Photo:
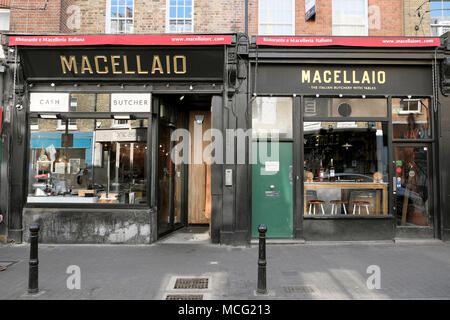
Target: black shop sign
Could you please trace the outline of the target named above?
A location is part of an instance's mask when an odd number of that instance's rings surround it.
[[[201,47],[151,48],[147,47],[109,48],[54,48],[22,48],[21,53],[25,76],[30,80],[43,81],[51,79],[68,80],[135,80],[139,81],[158,80],[223,80],[224,56],[223,48]]]
[[[383,65],[369,66],[355,65],[351,66],[339,65],[277,65],[258,65],[256,78],[256,93],[261,94],[267,93],[278,94],[296,94],[351,95],[359,94],[364,95],[432,95],[432,78],[431,67],[423,66],[397,66]]]

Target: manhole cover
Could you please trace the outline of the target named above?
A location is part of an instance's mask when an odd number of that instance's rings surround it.
[[[301,293],[303,294],[314,293],[314,291],[313,287],[309,286],[305,285],[307,286],[287,286],[283,287],[285,293]]]
[[[174,288],[175,289],[208,289],[208,278],[178,278],[175,283]]]
[[[166,296],[166,300],[203,300],[203,295],[191,294],[171,294]]]

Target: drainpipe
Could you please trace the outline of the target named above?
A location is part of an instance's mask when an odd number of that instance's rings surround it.
[[[245,19],[244,17],[245,21],[245,33],[248,37],[248,7],[249,5],[248,0],[245,0]]]

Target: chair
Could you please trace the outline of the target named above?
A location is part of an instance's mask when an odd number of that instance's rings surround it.
[[[361,206],[365,206],[367,214],[369,215],[369,211],[368,207],[370,203],[371,202],[363,201],[353,201],[353,215],[355,215],[356,209],[357,206],[358,208],[358,213],[360,216],[361,212]]]
[[[325,215],[323,204],[326,202],[322,200],[310,200],[309,202],[308,200],[309,208],[308,214],[311,215],[311,209],[313,208],[314,216],[316,213],[316,206],[318,206],[320,205],[322,212],[323,215]]]
[[[337,214],[337,210],[340,204],[342,206],[344,210],[345,215],[347,215],[346,204],[348,204],[348,202],[347,201],[339,200],[331,200],[330,203],[332,204],[331,211],[331,215],[333,215]]]

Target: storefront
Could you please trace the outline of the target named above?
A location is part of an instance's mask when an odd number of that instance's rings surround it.
[[[251,174],[252,196],[251,235],[257,237],[257,226],[261,223],[268,225],[268,238],[318,240],[392,240],[396,238],[445,238],[448,209],[442,201],[441,192],[448,182],[440,173],[447,172],[448,163],[439,163],[443,155],[442,132],[447,129],[440,114],[448,107],[448,99],[441,94],[439,66],[445,54],[438,38],[412,38],[292,37],[253,37],[250,49],[251,74],[249,84],[250,89],[253,136],[253,149],[259,153]],[[260,148],[279,155],[279,159],[271,157],[260,158]]]
[[[245,101],[246,92],[238,93],[233,86],[246,80],[246,65],[238,55],[240,35],[176,35],[86,36],[10,36],[9,44],[20,59],[15,85],[24,89],[16,103],[22,106],[9,134],[16,137],[19,131],[27,138],[21,143],[14,145],[11,156],[15,163],[10,165],[11,185],[16,187],[16,192],[10,194],[11,208],[10,213],[16,217],[14,225],[10,226],[9,237],[19,242],[28,239],[27,225],[38,222],[41,227],[40,241],[52,243],[150,243],[181,227],[197,223],[209,228],[212,241],[219,242],[222,225],[222,167],[211,164],[201,156],[208,141],[209,129],[225,130],[230,124],[223,122],[224,114],[236,109],[236,99]],[[188,135],[189,149],[173,156],[174,146],[185,138],[184,133]],[[189,160],[200,155],[200,162],[173,161],[178,157]],[[239,75],[236,66],[243,63]],[[244,49],[248,47],[245,37]]]

